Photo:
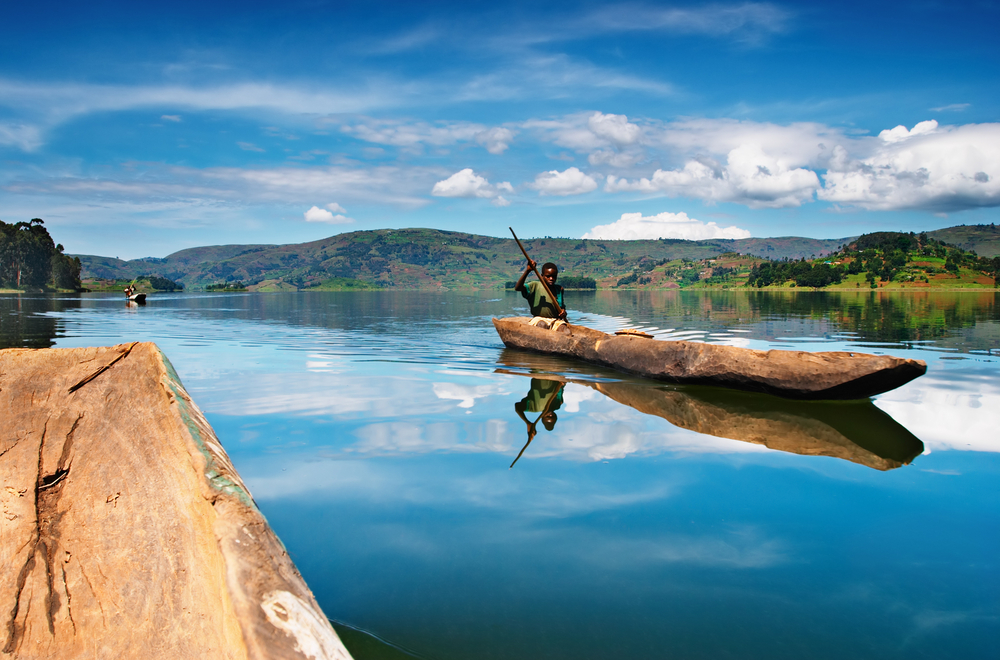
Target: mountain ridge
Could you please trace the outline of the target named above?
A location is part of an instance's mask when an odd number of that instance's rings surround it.
[[[355,280],[383,288],[424,289],[457,288],[498,288],[519,274],[525,260],[512,239],[425,228],[364,230],[345,233],[305,243],[280,245],[236,244],[187,248],[162,258],[122,259],[80,254],[84,279],[129,279],[149,273],[182,283],[190,290],[214,284],[238,282],[252,286],[263,283],[309,289],[335,277]],[[564,274],[611,282],[655,261],[710,258],[727,253],[739,253],[775,260],[820,257],[830,254],[857,237],[818,239],[791,236],[766,238],[689,240],[679,239],[609,240],[561,238],[531,238],[522,241],[535,260],[557,262]],[[1000,254],[1000,235],[994,225],[948,228],[926,233],[939,240],[953,239],[967,245],[984,245]]]

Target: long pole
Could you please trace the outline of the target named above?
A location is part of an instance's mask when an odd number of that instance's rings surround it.
[[[563,311],[559,305],[556,297],[549,288],[547,283],[538,272],[537,267],[532,266],[532,269],[543,286],[552,304],[556,308],[557,315],[561,315]],[[529,263],[533,263],[526,250],[516,235],[511,226],[509,228],[517,244],[528,261]]]

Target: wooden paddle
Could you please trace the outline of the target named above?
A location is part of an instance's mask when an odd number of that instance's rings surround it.
[[[556,310],[557,316],[561,315],[564,311],[559,305],[556,297],[549,288],[547,283],[542,277],[535,266],[532,266],[532,269],[542,284],[552,304]],[[511,226],[509,228],[517,244],[530,264],[534,263],[529,256],[525,248],[516,235]]]

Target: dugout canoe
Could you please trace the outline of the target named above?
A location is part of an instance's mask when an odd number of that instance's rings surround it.
[[[0,658],[163,660],[206,658],[225,660],[352,660],[283,546],[263,516],[206,419],[182,385],[171,364],[153,343],[132,343],[113,347],[0,350],[0,610],[5,620],[0,633]]]
[[[841,400],[864,399],[896,388],[926,373],[926,365],[924,361],[855,352],[814,352],[787,350],[765,351],[698,342],[666,341],[636,336],[612,335],[578,325],[570,325],[568,333],[550,331],[529,325],[530,318],[511,317],[492,320],[500,337],[507,347],[570,357],[633,374],[666,382],[707,385],[764,393],[794,399],[819,400]]]

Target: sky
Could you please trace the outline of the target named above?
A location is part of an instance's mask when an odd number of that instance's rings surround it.
[[[844,237],[877,230],[917,231],[998,221],[1000,201],[1000,2],[679,3],[413,2],[175,2],[159,4],[95,1],[84,3],[16,3],[5,7],[0,30],[0,220],[10,223],[40,217],[67,252],[139,259],[201,245],[305,242],[360,229],[425,227],[506,237],[510,225],[523,237],[653,238]]]

